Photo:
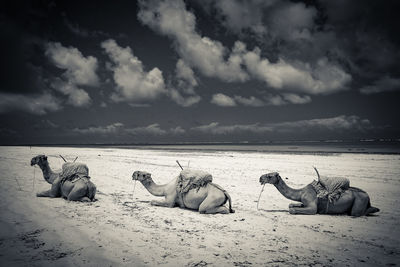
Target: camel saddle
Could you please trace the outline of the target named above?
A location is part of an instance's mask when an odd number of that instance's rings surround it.
[[[350,180],[346,178],[340,177],[331,178],[329,177],[319,177],[318,181],[314,180],[311,184],[315,190],[317,194],[317,197],[323,199],[327,198],[331,203],[339,199],[342,193],[346,191],[346,190],[350,188]]]
[[[178,193],[183,194],[184,194],[191,190],[191,189],[203,187],[204,186],[211,182],[212,182],[212,175],[207,172],[199,170],[189,169],[184,169],[186,170],[182,170],[178,178],[177,189]]]
[[[62,171],[60,175],[61,181],[61,183],[64,183],[65,181],[69,181],[73,183],[83,178],[88,179],[90,179],[89,172],[89,170],[86,164],[81,163],[69,162],[65,162],[62,167]]]

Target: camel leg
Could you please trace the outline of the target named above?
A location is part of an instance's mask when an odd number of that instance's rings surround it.
[[[304,205],[303,203],[290,203],[289,205],[289,209],[292,208],[296,208],[297,207],[301,208],[305,206]]]
[[[175,207],[175,202],[168,202],[167,200],[165,201],[161,201],[153,200],[149,203],[154,206],[168,207],[172,208]]]
[[[49,190],[47,190],[36,194],[37,197],[46,197],[55,198],[55,196],[53,194],[51,189]]]
[[[165,201],[161,201],[153,200],[149,203],[151,203],[151,205],[157,206],[168,207],[172,208],[175,207],[176,203],[176,194],[172,194],[167,197],[165,197]]]
[[[224,206],[221,206],[224,204],[225,200],[225,195],[223,195],[223,197],[214,198],[206,197],[199,207],[199,212],[205,214],[203,213],[210,214],[214,214],[218,213],[225,214],[229,213],[229,209]]]
[[[217,207],[208,209],[203,212],[199,212],[201,213],[208,214],[218,214],[216,213],[224,214],[228,214],[230,213],[228,208],[224,206],[221,206]]]
[[[359,196],[356,196],[351,210],[351,214],[349,215],[356,217],[362,216],[366,214],[367,207],[369,202],[369,197],[367,196],[357,195]]]
[[[313,215],[317,213],[317,207],[316,205],[312,205],[310,206],[299,208],[293,208],[295,207],[289,208],[289,213],[292,214],[312,215]]]
[[[289,205],[289,214],[294,214],[313,215],[317,213],[317,198],[315,192],[312,192],[307,194],[303,195],[301,201],[302,201],[301,206],[296,205],[298,206],[290,207]]]
[[[87,186],[74,186],[68,195],[67,198],[69,201],[77,201],[90,202],[90,199],[86,196],[87,192]]]

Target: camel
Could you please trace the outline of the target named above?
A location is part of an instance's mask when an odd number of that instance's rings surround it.
[[[32,158],[31,161],[31,166],[38,165],[42,170],[44,179],[50,184],[52,185],[50,190],[44,191],[36,194],[37,197],[48,197],[53,198],[62,197],[68,200],[72,201],[76,201],[87,202],[94,201],[96,190],[96,186],[90,181],[88,177],[81,177],[72,181],[68,180],[61,180],[60,173],[52,171],[47,160],[47,156],[43,155],[39,155]]]
[[[198,187],[194,189],[190,189],[187,193],[179,193],[177,188],[179,176],[168,183],[163,185],[158,185],[154,183],[150,173],[142,171],[135,171],[132,176],[132,180],[138,180],[153,196],[164,196],[166,201],[157,201],[155,200],[151,201],[151,205],[174,208],[173,207],[177,206],[194,210],[198,210],[202,214],[226,214],[235,212],[232,208],[230,195],[218,185],[211,182],[208,183],[203,186]],[[225,206],[224,206],[228,199],[229,203],[229,209]]]
[[[283,180],[277,172],[272,172],[261,176],[259,180],[261,184],[267,184],[265,183],[273,184],[283,196],[291,200],[300,202],[302,203],[291,203],[289,206],[289,214],[296,214],[312,215],[317,214],[346,214],[357,217],[374,213],[379,211],[379,209],[371,206],[369,197],[367,193],[359,188],[351,187],[344,191],[340,197],[340,198],[333,202],[331,202],[326,198],[317,198],[317,192],[311,184],[299,189],[290,188]]]

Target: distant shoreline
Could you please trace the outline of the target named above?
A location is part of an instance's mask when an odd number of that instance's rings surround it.
[[[286,141],[262,143],[190,143],[168,144],[54,144],[10,145],[14,146],[53,147],[77,147],[100,148],[144,149],[162,150],[175,151],[187,151],[210,152],[221,151],[226,152],[230,151],[243,152],[268,153],[306,154],[338,154],[345,153],[368,154],[400,154],[400,142],[397,138],[396,140],[368,140],[346,141],[338,140],[316,141]]]

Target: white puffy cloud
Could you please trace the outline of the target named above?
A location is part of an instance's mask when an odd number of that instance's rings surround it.
[[[311,97],[306,95],[302,96],[292,93],[283,93],[282,95],[284,99],[288,102],[292,104],[305,104],[311,102]]]
[[[311,98],[307,95],[303,96],[291,93],[284,93],[281,95],[272,95],[264,96],[262,100],[253,96],[247,97],[236,95],[232,97],[219,93],[213,95],[211,102],[216,105],[224,107],[230,107],[240,105],[252,107],[274,106],[278,106],[290,104],[305,104],[311,102]]]
[[[234,98],[236,102],[241,104],[245,106],[258,107],[265,106],[265,102],[253,96],[251,96],[248,98],[236,95],[235,94]]]
[[[151,100],[158,98],[161,95],[166,93],[164,79],[162,73],[158,68],[154,68],[148,72],[144,71],[142,62],[136,57],[133,54],[129,47],[124,48],[119,46],[114,40],[110,39],[101,43],[101,45],[114,63],[114,65],[108,67],[114,72],[114,80],[117,85],[117,91],[112,95],[112,99],[117,102],[124,101],[128,102],[133,101],[133,102]]]
[[[257,47],[252,51],[243,51],[244,64],[250,73],[259,79],[265,82],[274,89],[283,90],[281,89],[312,94],[327,94],[347,89],[346,85],[351,81],[351,76],[345,72],[338,66],[329,62],[326,58],[321,58],[314,67],[309,64],[298,61],[289,63],[282,59],[275,63],[271,63],[268,59],[261,58],[259,49]]]
[[[124,124],[123,124],[119,122],[105,126],[92,127],[84,128],[74,128],[72,131],[76,133],[85,134],[101,134],[103,135],[114,134],[122,130],[124,126]]]
[[[176,73],[177,83],[176,88],[168,88],[168,94],[171,99],[179,105],[184,107],[188,107],[194,105],[200,101],[201,97],[196,93],[194,89],[198,84],[197,80],[192,69],[181,59],[179,59],[176,65]]]
[[[37,115],[43,115],[49,112],[56,111],[60,110],[62,108],[59,100],[50,94],[46,93],[39,95],[27,95],[8,93],[0,93],[0,113],[3,113],[15,110],[23,111]]]
[[[400,90],[400,79],[387,76],[386,76],[382,78],[378,80],[377,80],[371,85],[366,86],[360,89],[360,92],[364,94],[371,94],[389,91],[396,91]]]
[[[176,126],[178,127],[172,128],[168,131],[172,134],[177,135],[178,135],[186,133],[186,132],[187,131],[180,126]]]
[[[192,106],[197,103],[201,100],[201,97],[195,94],[191,94],[188,96],[182,96],[182,95],[178,90],[171,88],[168,92],[169,95],[172,100],[179,105],[184,107],[188,107]]]
[[[370,121],[366,119],[362,119],[357,116],[346,116],[342,115],[336,117],[328,118],[305,120],[278,123],[262,124],[251,124],[245,125],[241,124],[233,125],[221,125],[217,122],[213,122],[209,124],[191,128],[190,130],[217,135],[220,135],[245,132],[259,134],[274,132],[292,132],[296,131],[303,132],[318,130],[339,131],[344,131],[351,130],[362,131],[373,128]]]
[[[217,77],[225,81],[244,81],[248,79],[248,75],[241,67],[241,58],[233,53],[229,55],[229,52],[220,42],[212,40],[210,38],[200,36],[195,30],[195,16],[190,12],[186,10],[185,3],[182,1],[171,0],[173,1],[144,1],[140,2],[140,10],[137,16],[141,22],[162,34],[169,36],[175,41],[177,51],[181,58],[189,65],[198,69],[205,75],[209,77]]]
[[[226,107],[231,107],[236,106],[236,103],[234,99],[228,96],[221,93],[217,93],[219,94],[215,94],[212,96],[211,103],[212,103],[219,106]]]
[[[99,79],[96,73],[97,67],[97,59],[91,56],[85,57],[82,54],[77,48],[69,47],[68,48],[63,46],[59,43],[48,43],[46,49],[45,54],[57,67],[65,70],[61,78],[52,78],[50,84],[52,88],[60,92],[68,97],[67,103],[76,107],[81,107],[89,105],[91,103],[91,99],[88,93],[83,89],[78,87],[79,85],[96,86],[99,84]]]
[[[179,59],[176,66],[176,77],[182,81],[185,81],[188,85],[189,88],[192,88],[198,85],[198,83],[195,77],[193,70],[181,59]]]
[[[122,123],[118,122],[109,125],[103,126],[93,126],[85,128],[74,128],[72,131],[75,133],[91,135],[91,134],[110,135],[142,135],[146,136],[147,135],[160,136],[168,134],[177,135],[184,134],[186,131],[182,127],[178,126],[174,128],[170,128],[169,130],[162,129],[158,123],[151,124],[147,126],[140,127],[128,128]]]
[[[246,132],[256,133],[271,132],[273,129],[269,127],[260,126],[259,124],[243,125],[235,125],[223,126],[216,122],[213,122],[209,124],[191,128],[192,130],[201,132],[209,134],[219,135],[223,135],[235,133]]]
[[[167,131],[163,129],[161,129],[159,124],[158,123],[154,123],[156,124],[153,124],[143,127],[130,128],[125,130],[127,133],[134,135],[163,135],[167,134]]]
[[[174,41],[177,52],[187,65],[199,70],[204,76],[215,77],[228,82],[244,82],[252,78],[263,81],[270,87],[277,90],[282,90],[312,94],[327,94],[347,89],[347,85],[351,80],[351,76],[342,69],[339,65],[329,61],[326,57],[322,57],[310,63],[305,63],[301,61],[285,59],[278,56],[278,61],[275,63],[261,56],[261,51],[257,46],[251,51],[247,50],[246,45],[242,42],[236,41],[231,51],[225,47],[219,42],[197,33],[195,28],[196,24],[194,14],[186,10],[185,3],[181,0],[170,0],[166,1],[141,1],[138,17],[141,22],[161,34],[171,37]],[[301,36],[301,31],[312,26],[315,10],[307,9],[304,4],[288,4],[281,13],[291,15],[291,27],[289,31],[296,30]],[[278,30],[285,26],[283,22],[275,20],[275,25]]]
[[[48,43],[45,54],[47,55],[58,68],[65,69],[65,73],[63,74],[68,81],[75,84],[80,85],[89,85],[94,86],[98,85],[99,81],[98,77],[96,73],[97,67],[97,59],[92,56],[84,57],[80,51],[76,48],[70,47],[63,47],[60,43],[56,42],[57,43]]]
[[[73,83],[69,81],[64,81],[58,78],[57,78],[52,81],[51,86],[56,90],[69,97],[68,98],[67,103],[76,107],[83,107],[88,105],[91,103],[91,99],[87,92],[84,90],[79,88]]]

